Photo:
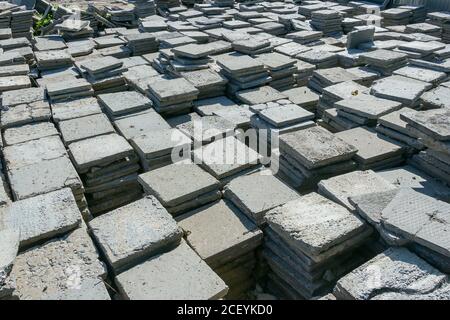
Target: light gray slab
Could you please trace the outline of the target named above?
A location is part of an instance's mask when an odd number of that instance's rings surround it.
[[[134,300],[153,300],[176,299],[186,300],[197,299],[202,300],[219,299],[225,296],[228,291],[228,287],[225,284],[191,248],[183,241],[178,247],[166,253],[156,256],[141,264],[119,275],[115,280],[120,292],[125,299]]]

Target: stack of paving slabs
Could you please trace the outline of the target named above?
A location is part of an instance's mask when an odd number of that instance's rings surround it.
[[[268,142],[274,149],[277,145],[272,145],[271,141],[276,142],[279,135],[290,132],[299,130],[310,127],[315,125],[313,121],[315,117],[314,113],[310,112],[295,104],[293,104],[288,100],[281,100],[277,102],[267,102],[269,103],[255,105],[251,107],[255,112],[256,114],[251,117],[251,124],[253,128],[257,129],[260,134],[260,138],[264,138],[263,131],[265,135],[267,135]]]
[[[304,61],[298,60],[296,64],[297,70],[294,75],[295,80],[297,84],[297,86],[306,86],[314,71],[316,67],[314,65]]]
[[[139,200],[95,218],[88,223],[89,230],[104,256],[110,268],[117,274],[136,265],[145,260],[160,253],[171,249],[179,244],[182,236],[182,232],[173,218],[164,208],[157,199],[151,196],[147,196]]]
[[[308,86],[318,92],[322,93],[324,88],[346,81],[354,81],[359,79],[355,74],[351,73],[340,67],[333,67],[335,68],[330,68],[317,70],[313,71],[312,76],[308,84]]]
[[[229,81],[228,86],[228,90],[231,95],[234,95],[237,91],[250,88],[262,86],[269,82],[271,79],[268,72],[265,68],[263,63],[246,55],[231,53],[218,56],[216,62],[221,69],[221,74],[225,76]]]
[[[225,95],[226,88],[228,81],[225,77],[212,69],[208,68],[208,69],[197,70],[195,71],[181,72],[181,76],[192,84],[199,90],[198,99],[203,99],[221,96]]]
[[[450,111],[446,108],[442,109],[436,109],[432,110],[402,113],[399,117],[407,123],[406,128],[413,136],[420,139],[428,149],[419,153],[411,158],[411,163],[429,174],[450,185],[450,157]]]
[[[411,10],[402,8],[392,8],[387,10],[381,11],[381,15],[383,19],[382,22],[383,27],[393,26],[406,25],[409,23],[410,19],[412,13]]]
[[[0,93],[5,91],[16,90],[20,89],[29,88],[32,86],[31,81],[28,75],[23,75],[21,76],[14,76],[0,77]]]
[[[4,134],[6,144],[11,146],[5,148],[5,160],[11,185],[12,194],[15,200],[20,200],[68,187],[70,187],[75,197],[78,207],[85,217],[89,215],[86,211],[86,201],[83,194],[84,190],[81,181],[70,160],[54,126],[44,122],[43,123],[31,124],[15,128],[7,129]]]
[[[167,30],[168,26],[164,19],[161,17],[157,15],[153,15],[153,16],[148,17],[145,19],[140,19],[139,24],[139,31],[142,32],[155,32]]]
[[[258,153],[252,149],[248,147],[242,142],[232,136],[227,137],[222,139],[218,139],[213,142],[193,151],[193,161],[221,182],[222,187],[223,186],[236,177],[254,172],[260,169],[260,157]]]
[[[356,128],[336,133],[336,136],[350,144],[356,147],[358,151],[354,157],[354,160],[358,163],[360,170],[365,170],[369,169],[378,170],[394,167],[401,164],[405,159],[405,150],[400,143],[391,139],[376,134],[375,130],[363,127]]]
[[[447,78],[446,73],[428,69],[418,67],[414,66],[407,66],[393,72],[393,74],[403,76],[414,79],[433,84],[434,87]]]
[[[94,35],[94,31],[89,25],[89,21],[85,21],[74,19],[68,18],[61,23],[56,25],[55,27],[66,41],[81,39],[92,38]]]
[[[46,85],[46,90],[49,97],[51,103],[55,103],[60,102],[66,100],[70,100],[82,98],[91,97],[95,94],[91,84],[86,79],[82,78],[77,78],[70,76],[67,77],[62,77],[60,81],[52,81]]]
[[[0,209],[0,219],[2,226],[8,228],[16,230],[19,234],[19,248],[22,250],[51,239],[63,235],[68,232],[79,227],[82,219],[81,214],[71,190],[68,187],[63,189],[58,190],[34,197],[14,202]]]
[[[373,231],[363,221],[344,207],[331,201],[316,193],[311,193],[289,202],[268,212],[266,216],[268,227],[265,231],[264,255],[271,269],[269,277],[277,289],[285,298],[298,299],[308,299],[327,292],[339,278],[359,265],[365,258],[361,247],[368,239]]]
[[[316,43],[320,40],[323,35],[323,32],[319,31],[314,31],[304,30],[302,31],[298,31],[293,33],[289,33],[286,37],[288,39],[292,39],[297,43],[304,45],[307,45],[312,43]]]
[[[197,99],[199,92],[190,82],[183,78],[176,79],[162,79],[149,85],[148,95],[152,100],[156,111],[161,114],[166,115],[172,115],[189,113],[193,105],[193,101]]]
[[[263,63],[269,71],[270,76],[272,80],[269,85],[279,90],[286,89],[292,87],[295,81],[294,75],[297,71],[296,64],[296,60],[290,58],[284,55],[277,53],[268,53],[257,56],[257,60]]]
[[[34,10],[20,10],[11,13],[11,25],[10,23],[13,38],[17,38],[24,37],[31,39],[32,35],[31,29],[33,25],[33,18]]]
[[[407,54],[383,49],[379,49],[371,52],[364,53],[360,55],[363,61],[372,69],[384,75],[390,75],[393,71],[402,67],[406,65],[408,61],[408,57]]]
[[[186,241],[199,255],[224,281],[230,289],[226,297],[228,299],[235,299],[244,298],[246,293],[255,286],[255,277],[256,257],[255,252],[262,242],[263,235],[262,231],[233,205],[229,202],[221,200],[212,204],[208,205],[187,213],[179,217],[178,222],[179,226],[183,229],[186,235]]]
[[[346,275],[338,281],[333,291],[333,295],[340,300],[448,300],[450,297],[450,286],[446,275],[407,249],[405,248],[390,248],[385,251]],[[378,280],[374,282],[374,275]]]
[[[406,54],[411,58],[417,59],[430,60],[434,60],[434,52],[441,50],[446,48],[445,44],[439,42],[431,41],[427,42],[417,41],[412,41],[410,42],[403,43],[399,45],[397,50]]]
[[[311,22],[312,26],[321,31],[326,35],[336,33],[342,32],[342,18],[341,14],[337,11],[333,10],[320,10],[312,12],[312,18]]]
[[[204,69],[209,69],[208,63],[212,61],[209,57],[210,54],[214,53],[214,50],[207,44],[187,44],[189,45],[179,46],[172,49],[172,53],[174,53],[174,57],[170,62],[170,69],[177,73],[185,71],[192,71]]]
[[[356,164],[352,159],[358,151],[354,146],[349,144],[322,127],[318,126],[285,134],[280,137],[279,146],[279,166],[280,176],[286,179],[295,188],[307,189],[322,179],[350,171],[355,169]]]
[[[30,249],[21,253],[16,257],[12,271],[10,275],[15,280],[16,288],[14,292],[14,297],[23,300],[111,300],[107,289],[104,283],[107,271],[105,266],[100,260],[99,255],[91,239],[84,228],[79,228],[66,235]],[[69,266],[72,261],[77,261],[76,269],[80,272],[76,287],[68,285],[66,277],[61,278],[61,274],[67,274]],[[38,270],[47,270],[44,274]]]
[[[422,33],[439,38],[440,38],[441,34],[441,30],[442,31],[440,27],[432,24],[426,23],[414,23],[416,24],[412,24],[406,25],[405,31],[408,33]]]
[[[1,119],[0,121],[2,129],[19,126],[32,123],[49,121],[51,117],[51,113],[50,106],[48,101],[35,101],[35,102],[19,104],[19,105],[12,107],[4,106],[1,111]]]
[[[145,172],[159,168],[173,163],[173,160],[188,158],[190,158],[189,151],[192,143],[191,139],[177,129],[162,129],[149,131],[141,135],[137,135],[130,140],[131,144],[140,158],[141,165]]]
[[[353,81],[344,81],[327,87],[322,90],[322,96],[320,97],[319,104],[317,108],[318,114],[322,115],[326,110],[334,108],[334,103],[338,102],[338,101],[358,96],[362,94],[369,94],[369,88],[363,86]],[[343,127],[343,124],[339,125]]]
[[[401,103],[395,101],[379,98],[365,94],[359,94],[346,99],[335,102],[334,106],[337,110],[338,116],[344,118],[349,121],[353,122],[358,125],[363,125],[372,127],[376,125],[379,118],[390,113],[401,109],[402,105]]]
[[[135,13],[138,18],[143,18],[155,15],[156,13],[156,8],[155,1],[153,0],[132,0],[134,1],[129,1],[134,4],[135,8]]]
[[[405,107],[417,108],[420,104],[420,98],[423,93],[431,88],[432,84],[418,80],[397,75],[393,75],[388,77],[375,81],[371,88],[370,93],[375,96],[400,102]]]
[[[62,138],[66,146],[72,143],[94,137],[102,135],[114,133],[115,131],[112,125],[107,117],[102,113],[98,114],[95,114],[84,117],[67,120],[62,121],[58,122],[58,126],[61,133]]]
[[[410,112],[414,112],[414,110],[406,107],[396,111],[395,111],[383,116],[378,119],[378,126],[376,127],[376,131],[384,136],[388,137],[405,145],[409,147],[414,154],[416,150],[420,150],[424,149],[423,143],[418,139],[408,130],[407,125],[405,121],[401,119],[400,115],[404,113]]]
[[[197,208],[221,198],[220,185],[219,181],[196,165],[192,163],[188,164],[180,163],[174,163],[139,175],[138,181],[142,186],[146,194],[155,196],[172,215],[178,215]]]
[[[220,116],[212,115],[213,116],[194,117],[188,121],[176,125],[177,128],[193,140],[197,147],[203,145],[213,142],[218,139],[222,139],[223,137],[228,136],[234,135],[234,131],[236,127],[234,123]]]
[[[442,25],[442,32],[441,37],[443,42],[448,44],[449,42],[450,44],[450,19],[448,22]]]
[[[180,245],[170,251],[157,255],[138,265],[120,274],[115,278],[115,282],[123,299],[132,300],[205,300],[221,299],[228,293],[228,287],[220,278],[198,255],[183,239]]]
[[[139,135],[144,134],[149,131],[169,129],[170,125],[166,122],[163,117],[153,110],[148,110],[124,117],[123,117],[113,122],[119,133],[123,136],[128,140]]]
[[[138,113],[151,109],[152,105],[152,101],[147,97],[138,92],[132,91],[127,91],[123,92],[119,92],[106,94],[102,94],[98,96],[98,100],[100,105],[104,111],[112,121]]]
[[[251,56],[258,55],[258,54],[270,52],[272,49],[271,44],[270,46],[270,41],[266,40],[261,40],[254,37],[250,37],[249,39],[245,39],[241,40],[233,41],[232,45],[234,50],[241,53],[250,55]]]
[[[140,168],[138,158],[130,144],[122,137],[114,133],[112,134],[102,135],[69,144],[69,153],[76,168],[83,180],[90,210],[92,214],[96,215],[124,205],[141,197],[142,193],[141,189],[137,181],[137,173]]]
[[[263,30],[263,32],[265,32],[274,36],[278,36],[286,34],[287,32],[284,25],[280,23],[276,22],[264,22],[266,23],[256,24],[255,27],[256,28]]]
[[[92,97],[91,98],[77,99],[72,101],[68,101],[57,103],[52,104],[51,110],[53,119],[57,123],[62,121],[74,119],[96,114],[102,113],[101,108],[96,98]]]
[[[224,198],[230,201],[238,209],[259,226],[265,224],[265,214],[270,210],[286,203],[289,201],[299,199],[300,195],[280,180],[274,176],[267,170],[258,172],[249,175],[245,175],[232,180],[224,189]]]
[[[405,6],[400,6],[397,8],[404,9],[408,9],[412,11],[412,13],[410,17],[410,23],[421,23],[425,21],[427,17],[427,8],[423,5],[403,5]]]
[[[355,27],[360,26],[364,26],[365,24],[366,23],[362,20],[354,18],[347,17],[342,20],[342,24],[343,32],[346,34],[354,30]]]
[[[445,272],[450,271],[450,266],[448,262],[450,255],[450,247],[448,243],[448,226],[449,219],[448,214],[450,207],[448,203],[441,201],[429,196],[416,191],[411,188],[401,188],[392,199],[381,211],[381,224],[382,228],[408,243],[412,244],[411,249],[437,267]]]
[[[286,95],[289,101],[299,106],[308,111],[315,112],[317,105],[320,96],[318,94],[307,87],[299,87],[301,86],[283,91],[282,90],[282,94]]]
[[[327,9],[327,5],[326,5],[323,3],[317,3],[316,1],[316,3],[308,5],[302,5],[298,7],[298,13],[304,16],[308,19],[310,19],[313,12]]]
[[[122,26],[127,26],[132,27],[137,25],[136,17],[134,11],[134,6],[130,4],[126,5],[116,6],[106,7],[107,13],[110,17],[111,21],[117,25]]]
[[[89,58],[76,63],[78,69],[82,72],[84,77],[91,83],[96,95],[106,93],[122,91],[128,87],[122,74],[127,69],[123,67],[123,62],[116,58],[109,56],[105,57],[101,57]]]
[[[39,51],[35,52],[35,57],[38,69],[41,71],[59,69],[72,66],[73,62],[72,56],[70,54],[67,50],[50,50],[46,51]]]
[[[143,55],[148,53],[157,52],[159,47],[159,44],[154,35],[147,33],[139,33],[135,34],[126,35],[125,40],[128,42],[127,47],[131,50],[133,56],[138,56]]]
[[[439,86],[436,88],[426,92],[420,97],[421,103],[420,109],[423,110],[443,108],[450,108],[450,99],[449,101],[450,93],[450,88],[443,86]]]
[[[301,60],[309,63],[315,65],[317,69],[320,69],[336,67],[338,64],[338,57],[335,53],[313,48],[313,49],[299,54],[295,57]]]
[[[373,193],[397,190],[397,187],[371,170],[365,171],[355,171],[320,181],[318,185],[318,192],[331,200],[336,202],[348,208],[349,210],[354,211],[355,207],[349,199],[349,197],[353,197]]]

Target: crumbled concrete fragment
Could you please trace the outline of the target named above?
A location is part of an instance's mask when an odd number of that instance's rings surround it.
[[[390,248],[385,251],[340,279],[337,283],[333,293],[338,299],[347,299],[368,300],[377,298],[377,296],[392,293],[416,294],[423,295],[438,289],[446,280],[446,276],[411,252],[404,248]]]

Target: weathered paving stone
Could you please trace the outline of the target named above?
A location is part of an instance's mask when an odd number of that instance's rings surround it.
[[[319,95],[307,87],[299,87],[291,89],[289,89],[281,92],[286,95],[289,100],[293,103],[301,107],[303,107],[307,109],[310,109],[310,107],[315,107],[319,100]]]
[[[42,122],[44,123],[30,124],[19,127],[6,129],[3,135],[4,140],[6,145],[12,145],[38,139],[45,137],[51,136],[58,135],[58,131],[52,123],[48,122]]]
[[[75,194],[79,194],[82,189],[82,184],[78,175],[68,157],[64,156],[55,159],[43,161],[41,162],[15,169],[9,170],[8,175],[10,180],[12,192],[15,200],[19,200],[61,189],[69,186]]]
[[[196,119],[195,118],[188,122],[178,125],[177,128],[189,137],[196,143],[206,144],[227,135],[232,135],[236,126],[231,122],[219,116],[207,116]]]
[[[274,101],[275,101],[287,98],[286,95],[271,87],[267,86],[262,87],[254,88],[241,91],[237,93],[238,99],[245,103],[252,105]]]
[[[238,106],[237,104],[225,96],[219,96],[219,97],[197,100],[194,103],[194,110],[202,116],[213,116],[215,111],[224,110]]]
[[[397,187],[407,188],[411,188],[420,193],[448,202],[450,202],[450,189],[437,180],[418,169],[407,164],[406,166],[378,171],[376,173],[383,178]]]
[[[98,254],[92,242],[84,228],[79,228],[66,236],[51,241],[41,246],[35,247],[18,255],[15,261],[11,275],[15,278],[17,287],[14,293],[22,300],[110,300],[109,295],[103,281],[107,270],[99,260]],[[71,276],[79,277],[75,284],[67,280]]]
[[[322,180],[318,185],[319,194],[320,193],[337,202],[351,210],[355,209],[348,200],[349,197],[359,195],[397,189],[396,187],[379,176],[371,170],[365,171],[356,171],[342,175],[337,176],[326,180]]]
[[[413,112],[401,115],[401,119],[405,121],[410,125],[414,127],[428,135],[433,139],[444,141],[450,140],[450,110],[445,108],[444,109],[428,110],[427,111]]]
[[[0,230],[0,299],[7,298],[11,296],[15,289],[15,284],[14,280],[9,277],[12,268],[19,249],[19,233],[12,229],[7,229],[2,226]]]
[[[338,281],[333,293],[338,299],[365,300],[375,299],[379,296],[390,293],[423,295],[439,289],[441,285],[446,282],[446,276],[411,252],[404,248],[390,248],[348,274]]]
[[[354,215],[344,207],[331,201],[316,193],[311,193],[289,202],[270,211],[266,215],[267,224],[286,241],[303,252],[310,256],[320,260],[322,255],[330,251],[334,251],[333,254],[337,254],[344,250],[345,246],[338,247],[346,241],[365,231],[367,227],[362,220]],[[366,236],[371,234],[366,232]]]
[[[80,173],[84,173],[94,166],[100,166],[112,163],[123,158],[133,155],[133,149],[129,143],[122,137],[116,134],[109,134],[88,139],[73,143],[69,147],[69,153],[71,156],[75,166]]]
[[[238,177],[225,186],[224,191],[224,198],[229,200],[240,210],[259,225],[264,224],[264,216],[268,210],[292,200],[296,199],[301,196],[268,172],[258,172],[250,175]]]
[[[364,127],[360,127],[348,130],[337,133],[336,136],[350,144],[356,147],[358,150],[354,158],[363,165],[369,165],[379,161],[381,161],[392,158],[403,154],[403,150],[402,146],[394,141],[387,138],[380,138],[374,131]]]
[[[145,134],[150,131],[170,129],[170,126],[159,113],[152,111],[141,114],[120,119],[115,121],[114,124],[119,132],[128,140],[134,137]]]
[[[421,103],[425,106],[426,109],[450,108],[450,89],[443,86],[439,86],[436,88],[431,90],[424,93],[420,98]]]
[[[102,135],[110,134],[115,132],[114,128],[108,119],[105,114],[96,114],[88,116],[59,122],[58,125],[61,132],[62,138],[66,145],[82,140]]]
[[[263,119],[276,127],[280,127],[290,125],[295,123],[304,122],[315,118],[314,114],[294,104],[287,104],[289,105],[284,105],[277,108],[269,108],[260,112],[259,111],[259,116]]]
[[[217,140],[201,148],[194,150],[193,155],[195,161],[205,170],[218,179],[221,180],[241,172],[258,165],[260,157],[257,152],[245,145],[245,144],[234,137],[225,137],[227,138]]]
[[[450,257],[450,240],[448,227],[449,219],[448,214],[450,211],[450,205],[446,203],[415,191],[409,188],[402,188],[388,205],[382,212],[382,223],[388,229],[410,240],[420,244],[447,257]]]
[[[152,103],[150,99],[137,92],[131,91],[121,92],[100,95],[98,98],[100,103],[105,109],[106,113],[113,117],[124,115],[150,109],[152,105]]]
[[[20,236],[20,248],[28,247],[36,243],[56,237],[66,233],[78,227],[81,222],[81,215],[71,189],[66,188],[34,197],[14,202],[0,210],[1,223],[8,228],[16,230]]]
[[[51,116],[51,111],[50,106],[47,101],[38,101],[28,104],[23,104],[12,107],[7,108],[1,111],[1,128],[8,128],[27,124],[31,123],[48,121]]]
[[[7,77],[0,77],[0,92],[22,89],[31,87],[31,82],[29,77],[27,76],[11,76]]]
[[[5,147],[3,151],[5,159],[5,163],[8,170],[19,168],[38,163],[42,161],[55,159],[67,155],[66,150],[61,140],[58,136],[50,136]]]
[[[182,237],[182,233],[172,216],[164,208],[157,199],[152,196],[148,196],[142,199],[125,206],[121,207],[103,215],[89,222],[89,228],[101,250],[106,257],[111,267],[118,273],[127,267],[133,267],[145,259],[155,255],[165,249],[178,244]]]
[[[325,129],[320,127],[314,127],[308,129],[302,130],[284,135],[280,138],[280,147],[283,147],[291,155],[306,167],[310,169],[322,167],[335,162],[348,160],[352,158],[357,151],[357,149],[353,146],[340,139]]]
[[[45,90],[42,88],[27,88],[29,89],[24,89],[8,91],[2,94],[2,106],[12,107],[21,104],[26,104],[38,101],[45,100]]]
[[[378,98],[370,95],[362,94],[351,98],[342,100],[335,103],[335,107],[339,110],[343,110],[347,112],[371,119],[377,119],[382,116],[398,110],[402,107],[401,103],[395,101],[384,99]]]
[[[139,265],[117,276],[115,280],[120,292],[125,299],[134,300],[153,300],[176,299],[186,300],[197,299],[202,300],[219,299],[225,296],[228,291],[228,287],[225,284],[195,252],[183,240],[180,245],[171,251],[158,255]]]
[[[96,98],[85,98],[59,103],[52,103],[52,113],[54,121],[57,122],[79,118],[102,113],[101,109],[98,103]]]
[[[205,206],[181,216],[178,219],[178,223],[187,235],[185,240],[209,266],[214,268],[255,249],[262,241],[262,231],[230,203],[222,200],[213,204]]]
[[[154,195],[166,208],[173,207],[207,193],[218,189],[219,183],[214,177],[194,164],[173,164],[140,175],[138,180],[148,194]]]

